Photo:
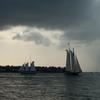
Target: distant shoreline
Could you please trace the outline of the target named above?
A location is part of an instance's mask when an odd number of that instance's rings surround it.
[[[41,66],[37,66],[35,67],[37,71],[37,73],[61,73],[65,72],[65,67],[57,67],[51,66],[49,67],[45,66],[47,67]],[[14,73],[19,73],[19,71],[20,67],[23,67],[21,66],[12,66],[6,65],[8,66],[0,66],[0,70],[1,74],[3,72],[14,72],[12,73],[16,72]]]

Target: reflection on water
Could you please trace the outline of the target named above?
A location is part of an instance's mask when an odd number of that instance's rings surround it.
[[[68,76],[62,73],[48,73],[50,74],[43,73],[39,73],[35,75],[23,75],[16,73],[1,73],[0,76],[0,100],[100,100],[100,73],[83,73],[82,75],[78,76]]]

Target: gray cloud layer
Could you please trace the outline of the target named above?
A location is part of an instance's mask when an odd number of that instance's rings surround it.
[[[16,38],[16,40],[27,41],[32,41],[36,44],[38,45],[49,46],[51,44],[51,40],[50,42],[49,38],[42,36],[40,33],[36,32],[32,32],[29,31],[25,32],[22,34],[18,34],[18,33],[13,37],[14,41]]]
[[[100,21],[99,23],[100,17],[100,12],[99,14],[100,9],[100,5],[99,1],[96,5],[96,1],[98,0],[0,0],[0,28],[2,29],[9,28],[9,26],[17,25],[21,25],[32,26],[48,28],[53,29],[54,28],[60,29],[64,29],[65,31],[63,35],[62,33],[60,40],[63,41],[62,43],[68,39],[69,40],[74,40],[81,41],[81,43],[85,42],[90,42],[100,38],[99,31],[100,33],[99,25],[100,27]]]
[[[69,26],[72,26],[78,24],[82,21],[84,21],[87,17],[88,19],[88,9],[90,9],[91,4],[92,0],[0,0],[0,26],[1,28],[7,25],[31,25],[40,27],[55,28],[65,28]]]

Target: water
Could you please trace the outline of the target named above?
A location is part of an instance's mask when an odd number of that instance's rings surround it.
[[[66,76],[65,74],[61,73],[39,73],[35,75],[22,75],[18,73],[0,73],[0,100],[100,100],[100,73],[83,73],[82,75],[78,76]]]

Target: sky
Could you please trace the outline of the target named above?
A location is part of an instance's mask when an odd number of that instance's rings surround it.
[[[36,65],[45,66],[65,66],[66,60],[66,53],[65,51],[68,47],[68,42],[70,42],[71,46],[71,48],[75,48],[75,52],[79,60],[81,67],[83,71],[100,71],[100,52],[99,54],[100,48],[100,0],[0,0],[0,65],[20,65],[28,61],[34,60]]]

